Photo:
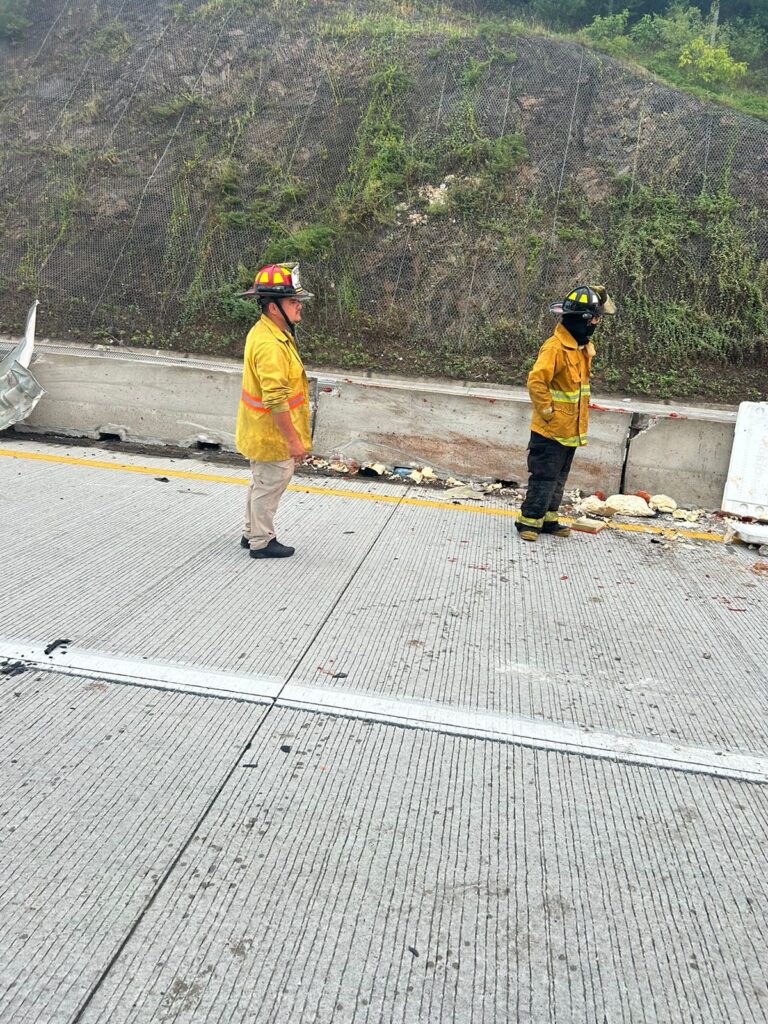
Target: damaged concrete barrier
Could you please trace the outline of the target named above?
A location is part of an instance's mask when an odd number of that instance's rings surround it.
[[[678,504],[720,509],[732,449],[736,411],[682,407],[654,406],[649,404],[631,403],[634,411],[623,490],[629,494],[641,489],[653,494],[660,493],[672,496]]]
[[[48,343],[38,346],[34,361],[35,373],[47,394],[24,423],[17,426],[17,430],[38,433],[48,432],[96,439],[108,437],[128,441],[186,446],[209,445],[234,450],[234,421],[241,388],[241,367],[235,362],[187,358],[173,353],[129,352]]]
[[[527,481],[527,445],[531,412],[527,391],[521,388],[489,388],[391,379],[327,377],[321,373],[318,382],[318,400],[315,448],[319,453],[337,452],[362,464],[369,462],[427,464],[448,475],[469,478]],[[592,411],[590,415],[589,445],[577,452],[568,485],[590,492],[599,489],[611,492],[619,491],[631,413],[618,409]]]
[[[379,462],[388,467],[430,466],[446,478],[526,481],[530,407],[526,389],[375,377],[352,377],[323,371],[310,378],[316,454],[360,464]],[[178,354],[47,342],[36,344],[32,367],[46,394],[17,430],[174,445],[234,450],[234,427],[241,386],[241,361]],[[682,505],[720,509],[734,433],[736,410],[678,407],[636,401],[592,399],[588,446],[577,451],[568,486],[587,492],[668,494]]]

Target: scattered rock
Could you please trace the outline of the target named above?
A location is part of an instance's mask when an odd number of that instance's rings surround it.
[[[673,519],[694,523],[698,522],[701,516],[705,514],[704,510],[687,510],[676,508],[672,513]]]
[[[614,510],[608,507],[603,499],[594,494],[582,500],[580,507],[582,512],[589,515],[597,515],[605,518],[609,518],[614,514]]]
[[[655,512],[644,499],[635,495],[612,495],[605,501],[605,506],[613,510],[614,514],[635,517],[653,517]]]
[[[453,500],[473,500],[480,501],[484,500],[484,496],[482,492],[473,490],[472,488],[466,485],[461,485],[452,487],[445,491],[445,496]]]
[[[650,497],[648,503],[652,509],[659,512],[666,513],[672,513],[678,508],[676,501],[667,495],[662,494],[658,494]]]

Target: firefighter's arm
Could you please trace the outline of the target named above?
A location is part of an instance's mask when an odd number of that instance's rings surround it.
[[[276,413],[289,412],[288,400],[290,396],[289,376],[289,358],[282,345],[271,340],[255,347],[253,354],[255,375],[259,381],[263,405],[274,415]]]
[[[290,457],[297,461],[301,461],[307,456],[307,451],[296,430],[292,420],[288,400],[291,396],[288,376],[289,372],[289,358],[282,345],[267,343],[255,355],[257,374],[260,382],[263,404],[269,411],[277,428],[285,441]]]
[[[550,388],[556,369],[556,352],[554,347],[545,343],[540,350],[535,363],[528,375],[527,384],[529,395],[533,406],[546,422],[554,416],[554,407]]]

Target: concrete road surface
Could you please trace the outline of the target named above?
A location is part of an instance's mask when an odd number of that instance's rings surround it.
[[[0,1021],[4,1024],[379,1024],[383,1022],[616,1024],[768,1021],[768,727],[768,582],[754,550],[713,540],[616,529],[525,545],[514,531],[514,510],[501,499],[454,505],[439,491],[373,481],[297,477],[278,514],[279,537],[298,549],[289,560],[253,561],[238,545],[247,468],[0,438],[0,515],[3,525],[0,646]]]

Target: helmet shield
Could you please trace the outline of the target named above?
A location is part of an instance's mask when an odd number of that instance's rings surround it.
[[[299,264],[277,264],[265,266],[257,272],[254,282],[251,288],[240,294],[240,297],[254,297],[269,299],[292,298],[302,302],[312,298],[313,294],[303,288],[300,277]]]

